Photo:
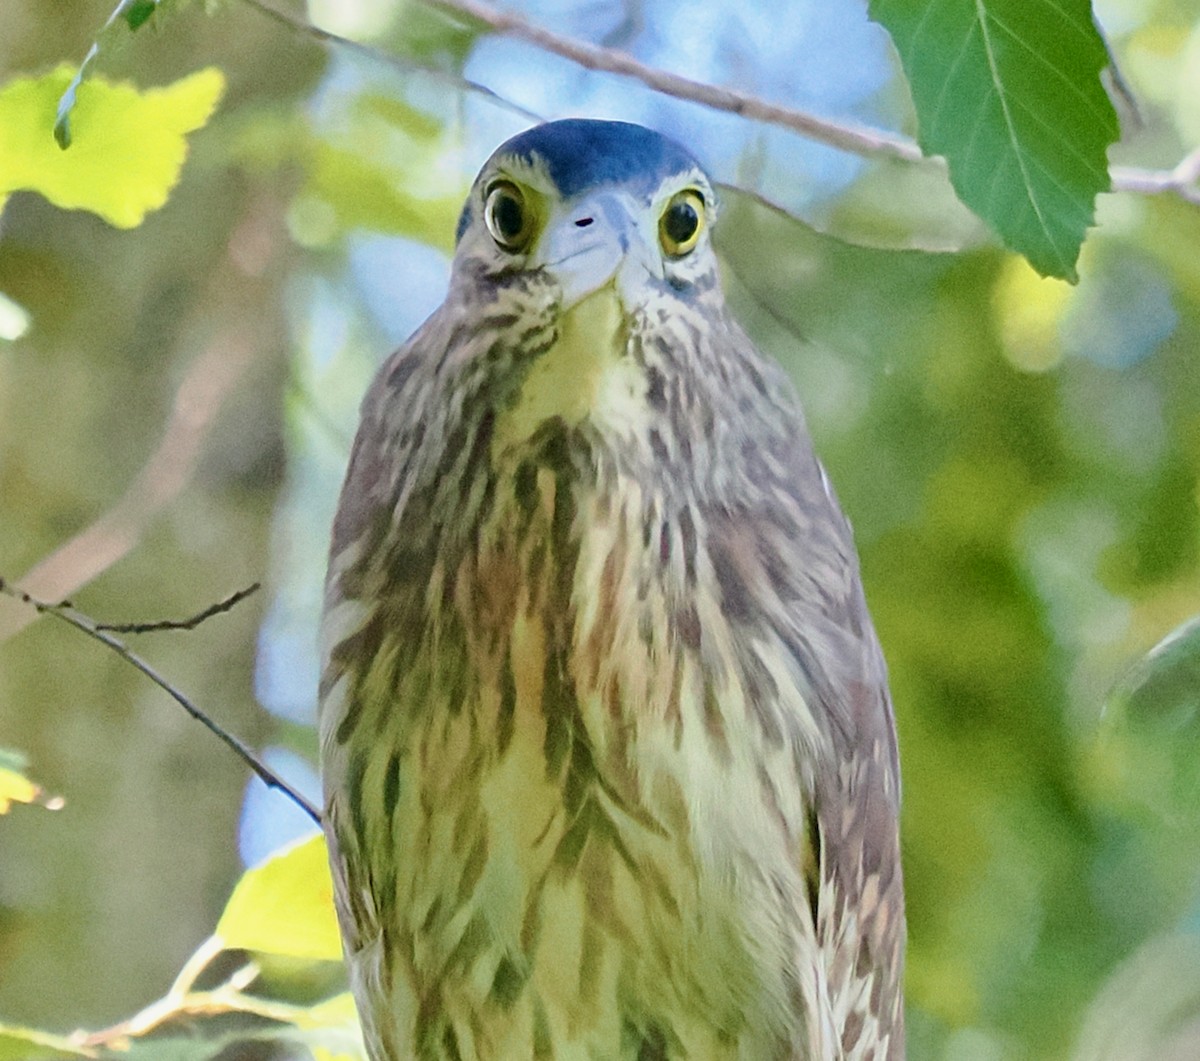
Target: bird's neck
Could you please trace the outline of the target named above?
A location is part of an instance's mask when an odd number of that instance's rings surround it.
[[[534,434],[548,422],[556,420],[570,428],[598,418],[612,423],[623,422],[633,427],[646,419],[645,403],[638,395],[646,389],[637,366],[626,355],[628,337],[625,312],[612,285],[606,285],[559,315],[549,348],[528,366],[505,407],[497,410],[491,449],[493,463],[503,463],[505,453],[525,448]]]

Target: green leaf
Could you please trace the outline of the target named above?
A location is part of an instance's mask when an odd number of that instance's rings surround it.
[[[448,251],[452,250],[455,225],[461,206],[460,194],[423,200],[408,194],[396,175],[367,156],[326,143],[316,146],[307,193],[332,207],[338,223],[345,229],[363,228],[411,238]]]
[[[67,1057],[96,1057],[95,1053],[81,1047],[64,1037],[36,1030],[0,1024],[0,1061],[36,1061],[43,1058],[47,1059]]]
[[[244,874],[235,888],[215,931],[225,947],[313,960],[342,961],[342,949],[333,906],[332,887],[324,838],[316,835],[284,848]]]
[[[921,147],[929,154],[942,154],[948,161],[951,180],[959,197],[997,231],[1007,246],[1025,255],[1038,272],[1075,281],[1079,248],[1094,217],[1095,195],[1110,188],[1105,150],[1119,135],[1117,116],[1099,78],[1109,59],[1086,0],[870,0],[870,15],[891,33],[909,81],[917,113]]]
[[[130,30],[136,32],[158,9],[160,0],[132,0],[132,2],[124,3],[118,8]]]
[[[18,190],[35,190],[60,207],[91,210],[119,228],[136,227],[149,212],[163,206],[178,179],[187,150],[186,134],[204,126],[213,112],[224,88],[224,76],[215,68],[205,68],[170,85],[142,92],[130,85],[92,78],[81,86],[75,115],[81,136],[69,153],[58,150],[50,133],[56,102],[72,79],[72,69],[64,66],[42,77],[16,79],[0,88],[0,208],[9,194]]]

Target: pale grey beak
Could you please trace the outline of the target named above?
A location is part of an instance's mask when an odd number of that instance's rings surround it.
[[[612,189],[604,189],[568,202],[554,211],[533,258],[558,280],[562,288],[564,309],[574,305],[615,278],[622,301],[637,300],[635,284],[649,273],[660,278],[663,274],[662,261],[657,249],[655,228],[645,233],[637,218],[646,212],[625,195]]]

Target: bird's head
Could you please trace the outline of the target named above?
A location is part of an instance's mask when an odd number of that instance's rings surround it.
[[[610,283],[627,311],[646,307],[658,292],[686,298],[691,291],[717,288],[715,259],[709,236],[718,208],[712,185],[696,161],[676,142],[641,126],[620,122],[574,119],[549,122],[512,138],[496,150],[475,180],[459,222],[457,259],[490,276],[520,273],[544,279],[554,290],[564,311]]]

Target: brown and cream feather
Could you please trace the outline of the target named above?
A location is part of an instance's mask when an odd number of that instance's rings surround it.
[[[709,247],[683,298],[667,286],[629,307],[608,287],[568,308],[551,272],[478,260],[464,237],[446,303],[380,371],[366,398],[333,534],[324,623],[321,736],[335,892],[357,1001],[372,1059],[588,1058],[897,1061],[902,1058],[904,914],[897,827],[900,777],[884,661],[866,608],[851,533],[814,453],[790,382],[760,355],[726,310]]]

